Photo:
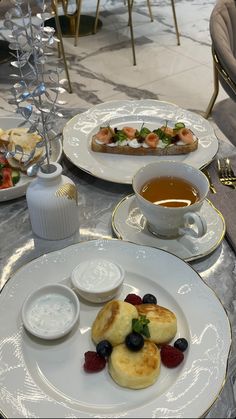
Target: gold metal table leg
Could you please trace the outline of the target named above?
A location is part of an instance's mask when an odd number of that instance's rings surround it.
[[[93,33],[96,34],[98,25],[99,17],[99,12],[100,0],[97,0],[96,13],[94,25]]]
[[[173,13],[175,28],[177,40],[177,45],[180,45],[180,39],[178,27],[177,19],[176,15],[175,6],[174,0],[171,0],[172,9]]]
[[[82,0],[76,0],[77,10],[77,16],[75,28],[75,46],[77,46],[78,36],[79,38],[79,32],[81,16],[81,12]]]
[[[65,69],[66,75],[68,82],[69,89],[69,93],[72,93],[72,89],[69,72],[67,63],[65,55],[64,46],[62,36],[61,28],[58,15],[59,14],[55,13],[55,20],[56,28],[56,32],[60,41],[60,51],[61,51]]]
[[[130,29],[131,41],[133,56],[133,64],[135,67],[136,63],[136,60],[135,47],[133,31],[132,16],[132,5],[131,1],[133,0],[128,0],[128,7],[129,21]]]

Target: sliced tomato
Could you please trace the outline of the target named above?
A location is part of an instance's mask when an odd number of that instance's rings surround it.
[[[1,153],[0,155],[0,169],[2,169],[4,167],[8,167],[9,165],[7,160]]]
[[[10,168],[5,167],[1,170],[0,185],[0,189],[6,189],[12,187],[13,185],[11,174],[12,174],[12,169]]]

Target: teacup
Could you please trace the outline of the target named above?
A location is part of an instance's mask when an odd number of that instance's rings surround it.
[[[136,198],[138,206],[145,217],[147,221],[148,227],[151,232],[163,238],[174,238],[185,234],[197,237],[201,237],[205,235],[207,230],[206,220],[200,212],[203,202],[209,191],[209,181],[202,171],[185,163],[168,160],[163,161],[159,161],[148,164],[137,171],[132,180],[132,185]],[[147,187],[155,184],[155,179],[159,182],[163,180],[168,181],[167,178],[178,181],[188,182],[188,184],[192,189],[195,197],[193,201],[185,200],[184,204],[181,203],[182,197],[176,200],[178,205],[184,205],[172,207],[170,206],[165,206],[169,199],[161,201],[157,204],[144,197]]]

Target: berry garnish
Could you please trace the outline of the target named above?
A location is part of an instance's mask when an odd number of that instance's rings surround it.
[[[142,298],[139,296],[133,293],[131,293],[127,295],[124,301],[129,303],[133,305],[138,305],[142,304]]]
[[[99,356],[106,358],[110,356],[113,348],[111,344],[108,340],[101,340],[96,346],[96,350]]]
[[[125,341],[126,345],[131,351],[136,351],[134,352],[141,350],[144,345],[144,339],[142,335],[138,333],[134,332],[131,333],[126,336],[126,337]]]
[[[160,351],[162,363],[167,367],[170,368],[174,368],[178,366],[184,359],[184,354],[178,349],[170,345],[165,345],[161,347],[161,353]]]
[[[155,296],[151,294],[146,294],[143,296],[142,303],[145,304],[157,304],[157,300]]]
[[[174,347],[178,349],[183,352],[186,351],[187,347],[188,349],[188,341],[184,338],[180,338],[176,340],[174,344]]]
[[[98,372],[105,368],[106,362],[105,358],[102,357],[94,351],[87,351],[84,355],[85,358],[84,369],[87,372]]]

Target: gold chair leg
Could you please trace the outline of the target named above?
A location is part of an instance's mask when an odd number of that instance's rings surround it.
[[[100,4],[100,0],[97,0],[96,14],[95,19],[94,25],[93,34],[96,34],[97,30],[98,21],[99,17],[99,10]]]
[[[153,20],[153,16],[151,6],[150,0],[147,0],[148,10],[149,8],[149,13],[151,21],[152,23],[154,19]]]
[[[134,1],[135,0],[131,0],[131,5],[130,3],[131,8],[131,12],[132,12]],[[130,26],[130,19],[128,19],[128,26]],[[125,3],[125,5],[126,5],[126,4]]]
[[[131,0],[127,0],[128,2],[128,9],[129,19],[130,29],[131,41],[133,57],[133,64],[135,67],[136,63],[136,57],[135,50],[134,37],[133,32],[132,15],[132,5],[131,1],[134,2]]]
[[[175,5],[174,0],[171,0],[172,9],[173,13],[175,28],[177,40],[177,45],[180,45],[180,39],[178,27],[176,13],[175,9]]]
[[[82,0],[76,0],[76,17],[75,34],[75,38],[74,45],[77,46],[77,43],[79,36],[80,21],[81,13]]]
[[[148,10],[149,8],[149,13],[151,21],[152,23],[154,19],[153,20],[153,16],[151,6],[150,0],[147,0]],[[133,8],[134,0],[131,0],[131,11]],[[128,26],[130,26],[130,22],[128,20]]]
[[[57,3],[56,1],[55,14],[55,19],[57,35],[58,35],[60,42],[60,47],[64,64],[66,75],[68,82],[69,89],[69,93],[72,93],[72,88],[69,73],[66,59],[65,54],[63,41],[62,36],[61,28],[59,19],[57,11]]]
[[[205,119],[208,119],[211,113],[217,97],[219,92],[219,77],[217,69],[214,62],[213,63],[213,67],[214,85],[214,91],[207,108],[205,115],[204,114]]]

